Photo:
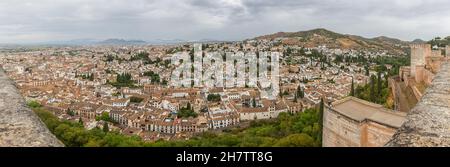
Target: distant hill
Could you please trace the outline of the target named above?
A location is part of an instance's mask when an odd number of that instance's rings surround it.
[[[180,39],[154,39],[156,40],[151,40],[147,42],[150,44],[172,44],[183,43],[187,41]]]
[[[315,47],[325,45],[330,48],[358,49],[377,50],[387,50],[392,53],[405,53],[404,48],[407,47],[410,42],[388,37],[382,36],[374,38],[367,38],[359,36],[353,35],[341,34],[322,28],[307,31],[291,32],[280,32],[273,34],[265,35],[254,38],[260,40],[264,39],[269,40],[281,40],[282,43],[288,45],[295,45],[309,47]]]
[[[419,44],[425,43],[427,42],[421,39],[416,39],[414,40],[410,43]]]
[[[96,44],[105,45],[143,45],[147,43],[146,41],[140,40],[133,40],[117,39],[106,39],[108,40],[101,41],[96,43]]]
[[[116,39],[112,39],[102,40],[86,38],[87,39],[76,39],[64,41],[50,41],[46,42],[32,43],[28,45],[46,45],[53,46],[51,45],[62,46],[66,46],[76,45],[74,46],[81,45],[135,45],[146,44],[147,42],[140,40],[132,40]]]
[[[381,37],[377,37],[370,39],[365,39],[368,40],[372,40],[376,42],[391,44],[398,45],[407,45],[411,42],[404,41],[394,38],[392,38],[384,36],[379,36]]]

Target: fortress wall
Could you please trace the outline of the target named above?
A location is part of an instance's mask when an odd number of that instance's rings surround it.
[[[447,61],[441,65],[440,71],[435,76],[430,86],[426,90],[424,94],[415,107],[408,113],[407,120],[386,145],[386,146],[401,147],[399,146],[412,147],[423,147],[444,146],[449,147],[450,145],[450,90],[450,63]]]
[[[422,82],[423,80],[423,75],[425,70],[425,66],[423,65],[418,65],[414,68],[416,68],[415,77],[415,82],[418,83]]]
[[[395,133],[396,129],[380,124],[379,124],[375,122],[369,121],[363,125],[364,130],[362,133],[361,142],[363,147],[377,147],[385,145],[392,137]]]
[[[350,119],[334,111],[328,107],[325,107],[324,115],[323,130],[322,147],[359,147],[361,138],[360,137],[361,129],[359,128],[360,122]]]
[[[427,68],[432,70],[432,72],[437,73],[437,72],[440,68],[441,62],[445,60],[445,58],[441,56],[442,57],[427,57],[426,60]]]
[[[432,83],[433,77],[434,79],[435,74],[428,70],[425,70],[423,74],[423,82],[427,85],[431,85]]]
[[[442,53],[441,50],[432,50],[431,52],[431,56],[429,57],[442,57]]]

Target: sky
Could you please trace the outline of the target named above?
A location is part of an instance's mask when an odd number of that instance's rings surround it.
[[[105,39],[112,38],[135,39],[150,41],[159,39],[204,40],[241,40],[278,32],[292,32],[320,28],[325,28],[340,33],[358,35],[366,37],[388,36],[406,40],[413,40],[418,38],[428,40],[437,36],[445,37],[450,35],[450,1],[446,0],[157,0],[12,0],[0,0],[0,43],[27,43],[81,39]]]

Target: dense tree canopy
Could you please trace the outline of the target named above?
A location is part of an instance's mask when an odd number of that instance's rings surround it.
[[[155,73],[152,71],[147,71],[146,73],[145,71],[143,75],[146,76],[150,77],[152,83],[160,83],[160,78],[159,74]]]
[[[221,100],[221,98],[219,94],[210,94],[207,96],[207,100],[209,101],[213,101],[217,102]]]
[[[111,85],[119,88],[122,87],[132,87],[136,86],[134,84],[134,80],[133,82],[131,74],[127,73],[122,73],[124,74],[118,74],[116,77],[116,82],[110,83]]]
[[[194,118],[198,116],[198,114],[194,112],[192,107],[191,106],[189,102],[187,105],[187,106],[182,108],[178,111],[177,116],[180,118],[185,118],[194,117]]]
[[[130,98],[130,102],[135,103],[140,103],[145,99],[138,97],[133,96],[131,97]]]

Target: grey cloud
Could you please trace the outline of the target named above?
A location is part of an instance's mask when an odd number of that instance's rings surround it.
[[[281,31],[298,31],[321,27],[339,32],[370,37],[384,35],[409,40],[417,38],[429,39],[435,36],[450,36],[450,2],[443,0],[322,0],[231,0],[135,0],[131,1],[121,0],[67,0],[63,1],[49,0],[1,0],[0,5],[0,43],[20,43],[87,38],[128,38],[148,40],[157,39],[182,39],[191,40],[202,39],[239,40],[265,34]]]

